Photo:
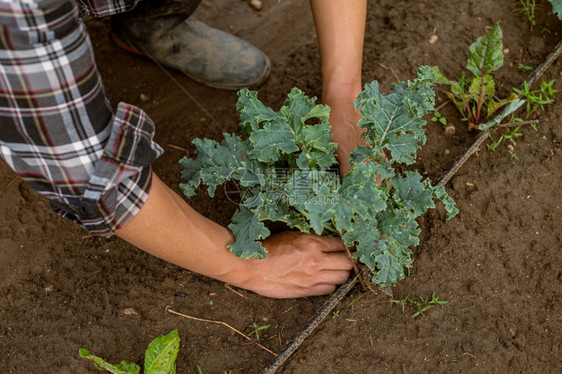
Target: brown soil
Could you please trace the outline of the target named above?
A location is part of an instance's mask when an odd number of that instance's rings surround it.
[[[384,293],[362,293],[357,287],[284,366],[282,373],[463,372],[561,372],[562,328],[561,176],[562,106],[555,104],[539,115],[538,133],[527,128],[515,147],[518,159],[512,159],[505,144],[493,153],[482,148],[446,186],[461,211],[459,216],[446,223],[442,207],[430,212],[421,219],[422,243],[416,250],[411,276],[392,289],[393,299],[428,297],[433,291],[447,303],[413,319],[414,308],[407,305],[404,312]],[[194,316],[223,321],[247,333],[252,323],[271,325],[260,342],[277,353],[295,335],[326,299],[272,300],[241,290],[239,295],[219,283],[156,259],[115,238],[95,238],[51,213],[46,202],[15,177],[4,163],[0,167],[0,373],[96,373],[91,363],[77,357],[81,346],[115,363],[123,359],[141,363],[145,347],[155,337],[177,328],[183,340],[177,364],[179,373],[196,373],[198,364],[204,373],[259,373],[274,357],[221,326],[188,320],[166,312],[166,307]],[[370,2],[364,60],[364,81],[378,80],[388,89],[395,78],[412,79],[419,64],[437,64],[447,76],[458,77],[464,68],[469,44],[500,20],[507,52],[505,65],[497,75],[500,97],[525,80],[527,72],[516,67],[519,63],[536,67],[562,35],[562,23],[549,14],[549,5],[539,11],[539,22],[547,21],[549,33],[536,26],[532,30],[522,14],[514,12],[516,1],[383,0]],[[190,98],[150,61],[117,49],[108,37],[108,20],[88,20],[98,62],[112,102],[126,101],[144,108],[157,123],[157,140],[167,152],[153,165],[164,181],[176,189],[180,179],[179,157],[193,150],[190,141],[196,137],[220,138],[222,131],[237,132],[236,93],[203,87],[176,72],[170,73],[195,99]],[[260,89],[260,97],[269,105],[278,108],[291,87],[298,86],[311,95],[320,95],[319,60],[312,20],[306,1],[265,2],[264,9],[258,13],[242,2],[204,2],[196,14],[207,23],[251,40],[270,55],[274,66],[271,79]],[[442,111],[456,125],[456,135],[446,137],[440,124],[427,123],[428,140],[415,167],[435,181],[473,139],[450,104]],[[235,207],[220,195],[213,200],[201,195],[189,201],[197,210],[226,226]],[[556,88],[562,91],[561,60],[550,68],[543,79],[557,79]],[[124,308],[134,308],[139,315],[124,315]],[[433,33],[439,37],[434,44],[428,43]],[[438,100],[445,101],[444,92],[438,92]],[[211,114],[202,113],[195,100]]]

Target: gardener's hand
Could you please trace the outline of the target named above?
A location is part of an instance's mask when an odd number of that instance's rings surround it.
[[[348,279],[352,265],[341,239],[333,237],[324,237],[288,231],[270,237],[263,241],[263,245],[268,251],[268,258],[260,260],[252,259],[247,261],[248,278],[236,286],[251,290],[262,295],[274,298],[293,298],[328,294],[334,292],[336,285],[344,283]]]
[[[225,228],[199,214],[154,174],[149,197],[140,211],[127,225],[117,230],[116,234],[141,249],[167,261],[202,274],[270,297],[281,298],[291,298],[327,294],[333,292],[338,284],[344,283],[348,278],[352,265],[346,253],[341,239],[291,232],[275,234],[262,242],[268,252],[268,258],[263,260],[245,260],[232,254],[225,244],[233,241],[232,234]]]

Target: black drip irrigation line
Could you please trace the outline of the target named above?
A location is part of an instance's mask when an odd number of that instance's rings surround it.
[[[267,368],[262,371],[262,374],[272,374],[292,355],[301,344],[311,333],[325,318],[344,297],[359,280],[360,274],[356,274],[339,288],[326,302],[312,319],[310,319],[297,335],[287,345],[276,357]]]
[[[312,317],[295,337],[285,347],[261,374],[274,374],[298,348],[302,343],[336,306],[359,280],[361,274],[356,274],[339,288],[324,304],[314,317]],[[457,159],[440,180],[438,181],[437,186],[444,186],[468,159],[482,144],[489,134],[489,129],[481,131],[481,132],[467,149]],[[543,63],[537,67],[525,82],[528,86],[532,86],[544,73],[559,56],[562,52],[562,39],[545,59]],[[504,110],[494,118],[502,117],[505,110]],[[524,89],[524,82],[520,87]]]

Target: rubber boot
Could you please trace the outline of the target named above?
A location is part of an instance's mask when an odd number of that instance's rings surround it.
[[[134,10],[111,18],[112,38],[122,48],[151,58],[163,65],[179,70],[196,81],[212,87],[227,89],[238,89],[262,84],[270,76],[270,62],[266,55],[253,45],[232,35],[208,26],[191,16],[201,0],[181,0],[146,0],[140,2]]]

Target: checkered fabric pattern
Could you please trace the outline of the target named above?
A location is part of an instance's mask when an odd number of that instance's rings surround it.
[[[164,151],[153,141],[154,125],[150,118],[139,108],[120,102],[117,111],[113,113],[96,66],[89,37],[79,14],[79,8],[94,16],[108,15],[134,7],[135,1],[115,1],[85,0],[81,3],[69,0],[0,0],[0,154],[9,165],[30,185],[49,200],[53,209],[62,216],[78,223],[95,235],[109,235],[129,221],[140,209],[147,199],[151,181],[151,162]]]

